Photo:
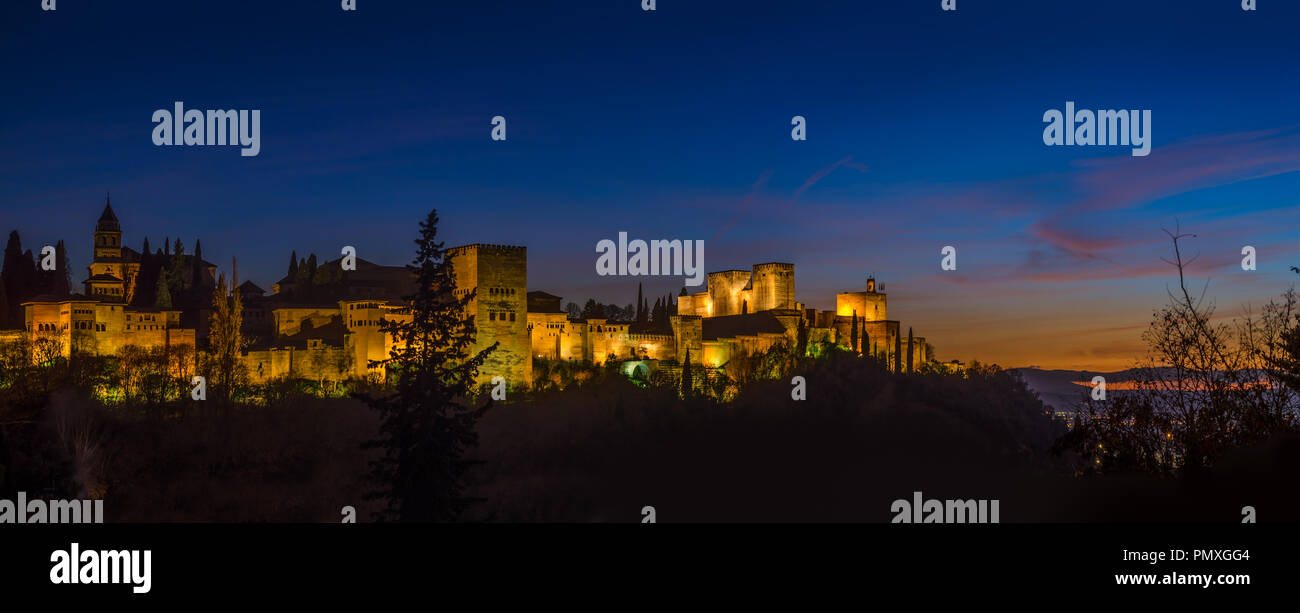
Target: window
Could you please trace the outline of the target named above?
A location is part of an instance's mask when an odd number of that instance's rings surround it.
[[[495,318],[496,313],[494,312],[490,312],[489,315],[490,321],[495,321],[496,317]]]
[[[509,317],[509,321],[514,322],[516,319],[516,315],[514,312],[510,312]]]

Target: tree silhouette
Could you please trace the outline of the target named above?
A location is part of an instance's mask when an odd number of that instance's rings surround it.
[[[856,312],[855,308],[852,313],[850,340],[850,345],[852,352],[859,353],[858,338],[858,324]]]
[[[913,362],[914,353],[913,346],[914,339],[913,334],[913,329],[909,327],[908,341],[906,353],[906,371],[910,373],[914,371]]]
[[[902,364],[901,337],[900,333],[895,335],[894,358],[895,373],[902,373]]]
[[[160,308],[171,308],[172,306],[170,291],[164,278],[160,276],[155,284],[154,306]]]
[[[687,349],[684,356],[681,383],[681,394],[683,398],[690,397],[692,392],[693,386],[690,364],[690,356],[689,349]]]
[[[367,403],[381,415],[380,439],[365,443],[364,448],[382,448],[384,456],[372,463],[370,472],[380,486],[367,497],[387,502],[377,518],[407,522],[449,521],[458,519],[474,501],[464,496],[466,474],[475,462],[465,459],[466,450],[477,444],[476,422],[492,403],[490,397],[481,408],[471,406],[469,399],[479,368],[497,343],[470,357],[476,329],[474,319],[465,315],[465,307],[476,292],[456,297],[452,262],[437,239],[438,216],[435,209],[421,222],[415,260],[407,268],[418,278],[415,293],[405,298],[410,305],[402,313],[411,319],[387,321],[380,328],[396,341],[386,360],[371,362],[371,366],[386,366],[395,380],[394,393],[384,396],[365,396]]]
[[[228,396],[240,383],[242,378],[242,370],[240,362],[241,352],[244,346],[244,339],[241,332],[243,308],[241,294],[237,282],[237,267],[232,274],[231,286],[227,286],[224,275],[220,275],[212,297],[213,312],[210,317],[209,341],[213,362],[213,389],[224,396]]]
[[[1289,387],[1282,364],[1289,338],[1294,338],[1298,313],[1296,295],[1290,290],[1266,305],[1258,317],[1252,315],[1226,323],[1216,322],[1213,303],[1188,289],[1187,265],[1196,259],[1183,257],[1183,241],[1196,235],[1165,231],[1171,240],[1174,258],[1166,261],[1177,270],[1177,285],[1167,291],[1168,303],[1157,311],[1143,338],[1148,346],[1148,357],[1133,370],[1132,390],[1084,405],[1072,431],[1058,442],[1058,449],[1074,449],[1083,461],[1082,472],[1141,471],[1159,474],[1194,473],[1209,468],[1233,448],[1260,443],[1275,435],[1296,431],[1300,400]]]

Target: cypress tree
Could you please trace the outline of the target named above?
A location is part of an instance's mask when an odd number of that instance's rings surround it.
[[[807,352],[809,331],[806,320],[802,315],[799,320],[796,339],[796,357],[801,358],[805,357]]]
[[[194,251],[191,264],[191,269],[189,272],[191,281],[191,285],[196,287],[201,285],[203,280],[202,275],[202,269],[203,271],[200,239],[196,239]]]
[[[18,231],[11,231],[4,252],[3,263],[0,267],[0,277],[5,285],[6,303],[0,307],[5,309],[12,316],[16,306],[21,301],[23,290],[21,283],[22,253],[20,237]]]
[[[172,308],[170,290],[164,276],[159,275],[157,279],[155,286],[154,306],[158,308]]]
[[[173,295],[179,295],[185,290],[189,288],[189,278],[188,271],[185,266],[184,257],[184,245],[179,237],[174,241],[172,257],[168,272],[170,286]]]
[[[71,272],[66,249],[63,241],[59,240],[56,245],[56,263],[57,269],[55,272],[53,292],[56,296],[65,297],[70,294],[71,286]]]
[[[645,314],[643,310],[643,291],[642,284],[638,282],[638,296],[637,296],[635,320],[638,323],[645,323]]]
[[[690,365],[690,357],[689,350],[687,348],[683,362],[683,368],[681,382],[681,394],[683,398],[690,397],[693,389]]]
[[[858,325],[856,313],[854,309],[852,313],[850,342],[851,350],[856,353],[860,353],[858,343]]]
[[[894,360],[895,372],[900,374],[902,371],[901,339],[901,334],[895,334]]]

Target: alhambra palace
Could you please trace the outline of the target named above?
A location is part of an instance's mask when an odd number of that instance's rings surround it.
[[[761,353],[782,342],[794,345],[803,327],[809,344],[832,341],[848,347],[856,320],[860,350],[896,366],[906,358],[914,370],[928,360],[925,338],[903,335],[899,321],[888,319],[886,293],[869,277],[864,289],[837,293],[834,311],[807,308],[795,298],[795,265],[787,263],[755,264],[751,270],[730,270],[708,273],[706,291],[681,295],[666,325],[575,317],[561,308],[561,297],[527,288],[527,251],[521,246],[470,244],[446,250],[453,264],[457,296],[477,290],[465,310],[477,320],[476,350],[498,343],[479,373],[483,383],[500,374],[514,387],[532,385],[534,359],[569,360],[597,364],[631,362],[643,372],[661,363],[678,364],[689,354],[691,364],[717,368],[739,355]],[[328,380],[364,377],[383,379],[383,371],[368,364],[388,357],[393,339],[379,330],[383,321],[403,319],[404,297],[412,292],[413,276],[405,267],[379,265],[357,258],[355,269],[343,273],[338,260],[321,264],[339,271],[330,300],[311,297],[303,276],[285,276],[267,292],[249,281],[239,286],[244,304],[242,331],[248,344],[242,357],[251,382],[257,383],[283,377]],[[192,273],[195,299],[162,306],[141,298],[154,295],[141,284],[142,263],[148,255],[122,245],[122,229],[110,202],[106,204],[93,232],[94,253],[81,294],[37,296],[22,302],[23,330],[0,330],[0,341],[18,339],[25,333],[57,341],[66,356],[71,350],[109,356],[130,345],[148,348],[205,347],[217,266],[196,255],[161,253]]]

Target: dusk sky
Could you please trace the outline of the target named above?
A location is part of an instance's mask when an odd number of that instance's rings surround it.
[[[641,11],[640,0],[420,2],[358,0],[357,12],[342,12],[337,1],[58,2],[56,11],[42,12],[39,0],[6,0],[0,10],[0,231],[19,230],[25,249],[66,240],[78,288],[89,262],[93,227],[109,191],[129,247],[177,236],[227,271],[237,256],[242,277],[267,288],[284,275],[291,250],[333,260],[347,244],[366,260],[398,266],[411,260],[418,220],[437,207],[447,245],[481,242],[528,246],[528,286],[574,301],[634,302],[638,280],[651,296],[681,290],[681,277],[598,277],[595,243],[618,237],[705,240],[705,269],[714,271],[773,261],[795,263],[797,299],[814,308],[833,309],[836,292],[862,289],[870,272],[887,286],[890,316],[936,345],[938,358],[1051,368],[1113,370],[1130,366],[1144,351],[1140,336],[1176,278],[1165,227],[1198,234],[1185,247],[1199,258],[1191,276],[1226,316],[1260,306],[1299,279],[1287,269],[1300,263],[1300,2],[1261,0],[1258,12],[1242,12],[1238,0],[960,1],[957,12],[941,12],[938,0],[808,1],[658,0],[656,12]],[[237,147],[157,147],[152,142],[152,113],[179,101],[192,109],[261,109],[261,153],[242,158]],[[1152,110],[1151,155],[1135,158],[1128,147],[1047,147],[1042,114],[1069,101],[1079,108]],[[791,141],[791,116],[807,117],[808,141]],[[958,270],[940,271],[940,249],[958,248]],[[495,114],[508,119],[508,141],[489,139]],[[1258,249],[1258,271],[1240,269],[1245,244]]]

